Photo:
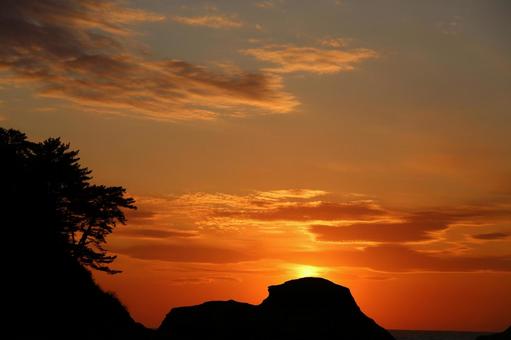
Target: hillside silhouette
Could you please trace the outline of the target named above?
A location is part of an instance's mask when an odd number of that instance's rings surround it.
[[[134,209],[133,200],[125,196],[123,187],[107,187],[91,183],[90,171],[80,165],[77,151],[72,150],[58,139],[51,138],[41,142],[30,142],[24,134],[16,130],[0,128],[0,214],[4,244],[4,274],[5,298],[3,302],[5,321],[4,333],[12,335],[17,339],[91,339],[138,338],[148,332],[144,327],[134,321],[126,309],[114,295],[104,292],[96,285],[88,268],[116,273],[109,265],[116,259],[104,247],[107,237],[117,224],[125,223],[123,209]]]
[[[357,305],[348,288],[333,283],[323,278],[302,278],[269,287],[269,296],[259,305],[252,305],[231,300],[227,301],[212,301],[196,306],[175,308],[170,311],[158,329],[159,333],[174,340],[191,339],[281,339],[354,339],[379,340],[394,339],[389,333],[364,314]]]

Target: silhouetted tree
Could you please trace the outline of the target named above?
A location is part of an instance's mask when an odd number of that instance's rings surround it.
[[[108,253],[104,246],[107,237],[118,223],[124,224],[126,220],[123,209],[135,209],[134,200],[125,196],[125,189],[121,187],[110,187],[92,184],[91,171],[79,164],[78,151],[70,149],[69,144],[64,143],[58,138],[51,138],[39,143],[27,141],[26,135],[16,130],[0,128],[0,171],[2,198],[2,206],[6,211],[5,217],[10,228],[24,229],[14,231],[29,244],[29,250],[38,249],[38,253],[46,247],[51,252],[60,251],[76,259],[83,265],[113,274],[120,271],[111,269],[109,265],[116,257]]]

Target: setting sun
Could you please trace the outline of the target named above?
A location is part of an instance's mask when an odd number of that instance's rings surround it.
[[[299,266],[295,266],[293,270],[296,277],[318,277],[322,276],[323,271],[319,268],[315,266],[303,265],[297,265]]]

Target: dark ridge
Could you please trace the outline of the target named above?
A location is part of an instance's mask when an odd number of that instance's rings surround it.
[[[231,300],[209,302],[196,306],[174,308],[168,313],[158,330],[159,334],[178,340],[185,339],[255,339],[259,340],[314,339],[379,340],[394,339],[392,335],[369,318],[359,309],[348,288],[341,286],[322,278],[303,278],[268,287],[269,295],[261,304],[256,306]]]

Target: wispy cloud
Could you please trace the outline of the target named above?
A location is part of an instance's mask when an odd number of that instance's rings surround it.
[[[336,241],[340,242],[361,241],[386,242],[404,242],[428,240],[433,238],[432,232],[445,229],[456,220],[454,216],[439,212],[424,212],[414,214],[401,220],[397,216],[391,221],[370,221],[338,226],[326,225],[314,225],[310,227],[310,231],[321,241]]]
[[[259,8],[267,9],[275,7],[275,6],[274,2],[270,1],[259,1],[255,3],[255,6]]]
[[[173,16],[172,19],[174,21],[181,24],[193,26],[204,26],[213,28],[222,29],[238,28],[243,26],[243,23],[239,20],[235,18],[224,15],[217,14],[215,15],[191,16]]]
[[[213,119],[221,115],[239,114],[280,113],[291,112],[298,104],[297,99],[283,90],[282,79],[276,75],[248,72],[214,72],[202,66],[179,60],[151,60],[130,50],[127,46],[131,46],[128,40],[135,36],[129,25],[134,22],[163,20],[162,16],[149,12],[122,7],[117,1],[81,0],[63,1],[49,0],[32,1],[0,2],[0,46],[0,60],[1,82],[8,84],[15,82],[29,82],[37,85],[39,95],[65,100],[75,104],[80,108],[95,112],[163,120]]]
[[[324,38],[319,40],[319,44],[326,47],[335,48],[341,48],[345,47],[348,43],[349,39],[343,38]]]
[[[268,71],[279,73],[284,73],[303,72],[321,74],[328,74],[354,70],[357,65],[366,60],[376,58],[378,54],[374,51],[369,49],[359,49],[345,50],[326,48],[308,47],[304,47],[293,45],[286,44],[282,45],[269,45],[258,48],[253,48],[242,50],[241,54],[252,56],[262,61],[277,65],[266,69]]]

